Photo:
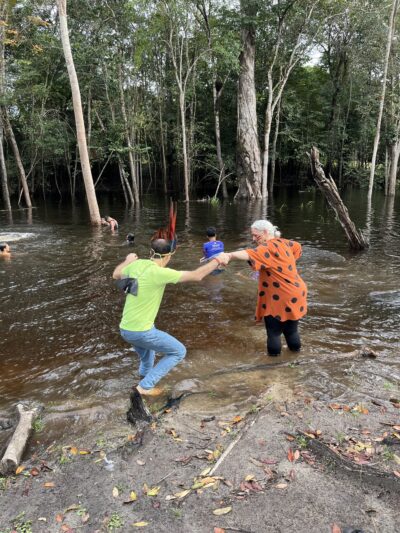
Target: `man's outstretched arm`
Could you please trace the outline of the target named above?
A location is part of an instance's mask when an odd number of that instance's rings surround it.
[[[229,263],[229,254],[221,253],[216,257],[211,260],[204,265],[192,271],[183,271],[180,280],[179,278],[179,283],[186,282],[190,282],[201,281],[205,276],[209,274],[217,268],[221,264],[225,265]]]
[[[122,270],[127,266],[138,259],[138,257],[136,253],[131,253],[127,255],[126,259],[115,268],[112,276],[114,280],[115,279],[121,279],[122,275]]]

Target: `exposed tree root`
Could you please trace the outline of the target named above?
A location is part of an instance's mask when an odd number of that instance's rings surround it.
[[[380,486],[397,493],[400,489],[400,479],[389,473],[377,469],[372,466],[364,465],[359,465],[345,458],[322,441],[317,439],[310,439],[308,442],[308,447],[314,454],[325,462],[333,464],[342,471],[349,474],[352,474],[352,479],[358,479],[363,482]],[[299,430],[299,434],[304,435],[304,433]],[[354,474],[358,474],[355,478]]]

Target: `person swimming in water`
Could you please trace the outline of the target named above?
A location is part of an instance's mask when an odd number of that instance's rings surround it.
[[[3,242],[4,243],[0,243],[0,257],[10,257],[11,253],[9,245],[7,243]]]
[[[128,233],[126,237],[126,242],[128,245],[132,245],[134,244],[135,236],[133,233]]]
[[[101,224],[109,226],[112,232],[118,230],[118,222],[113,218],[109,216],[104,216],[106,217],[101,218]]]

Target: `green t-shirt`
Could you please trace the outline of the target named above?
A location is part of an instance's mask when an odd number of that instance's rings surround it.
[[[159,266],[151,260],[146,260],[138,259],[123,269],[122,274],[123,277],[130,277],[138,279],[138,292],[137,296],[127,295],[120,324],[120,328],[130,331],[146,331],[152,328],[160,306],[164,292],[166,284],[171,283],[176,284],[183,273],[169,268],[163,268]]]

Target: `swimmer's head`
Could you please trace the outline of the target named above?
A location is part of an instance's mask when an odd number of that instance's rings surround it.
[[[3,242],[4,243],[0,243],[0,252],[1,254],[6,255],[10,253],[10,248],[8,244]]]
[[[208,237],[215,237],[216,235],[216,228],[214,227],[208,227],[206,231],[207,238]]]

